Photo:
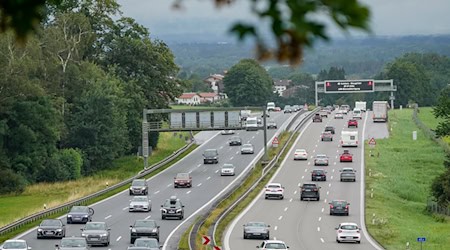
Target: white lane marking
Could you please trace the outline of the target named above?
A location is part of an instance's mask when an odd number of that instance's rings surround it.
[[[311,163],[309,161],[307,165],[310,165]]]
[[[220,147],[219,148],[219,149],[223,149],[223,146],[222,146]]]
[[[280,220],[284,217],[282,216],[281,216],[277,219]]]
[[[285,207],[284,211],[286,212],[288,209],[288,207]]]
[[[219,171],[220,170],[216,170],[215,173],[218,173]]]
[[[340,151],[338,150],[335,152],[338,153]]]
[[[315,149],[314,148],[313,153],[315,153]],[[312,155],[311,158],[313,157]]]
[[[319,217],[318,221],[320,222],[322,218],[323,217]]]
[[[189,173],[192,173],[193,171],[194,170],[190,170]]]
[[[304,176],[302,176],[302,179],[304,179]]]
[[[198,164],[197,167],[199,167],[203,164]]]
[[[324,212],[324,208],[322,208],[321,212],[323,213]]]
[[[329,187],[331,187],[331,183],[329,183]]]
[[[333,174],[335,171],[335,169],[332,169]]]
[[[336,165],[336,162],[332,163],[335,165]]]
[[[167,187],[169,187],[173,184],[168,184]]]
[[[127,206],[128,207],[125,207],[121,210],[126,210],[130,208]]]
[[[315,145],[315,147],[318,147],[318,145]]]
[[[233,156],[229,159],[231,160],[235,157]]]
[[[210,175],[208,178],[207,176],[207,180],[211,179]]]
[[[322,238],[320,238],[321,242],[324,243],[324,239]]]
[[[327,195],[329,195],[329,191],[327,191]]]
[[[205,172],[209,169],[206,168],[202,171]]]
[[[153,193],[156,194],[157,194],[161,191],[159,190],[155,192]]]
[[[150,215],[146,217],[145,220],[147,220],[151,218],[151,215]]]
[[[202,185],[202,183],[200,183],[197,185],[198,187]]]
[[[237,151],[236,154],[239,154],[239,151]]]
[[[309,169],[305,169],[305,172],[309,171],[307,170]]]
[[[256,136],[252,136],[252,139],[256,138],[254,137]]]
[[[277,230],[279,228],[276,226],[275,225],[274,230]]]
[[[324,203],[327,203],[327,199],[324,199]]]
[[[119,241],[122,237],[123,236],[119,236],[116,240],[117,241]]]
[[[317,231],[320,232],[320,227],[317,227]]]
[[[335,156],[336,160],[338,156]]]
[[[332,179],[333,179],[333,176],[329,177]]]
[[[187,194],[191,193],[191,190],[190,190],[185,193]]]
[[[293,200],[293,198],[290,198],[289,202],[292,202]]]
[[[294,195],[297,194],[297,191],[298,190],[294,191]]]
[[[109,215],[104,218],[106,220],[112,217],[112,215]]]
[[[301,183],[298,183],[299,188],[301,185]],[[294,193],[295,195],[295,192]]]

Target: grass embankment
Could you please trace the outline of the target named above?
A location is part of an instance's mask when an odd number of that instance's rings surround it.
[[[219,205],[209,216],[197,234],[197,244],[195,248],[202,250],[207,249],[205,246],[201,245],[201,235],[208,235],[208,231],[213,222],[219,217],[221,213],[231,205],[235,201],[243,195],[255,182],[261,175],[263,167],[259,161],[255,167],[251,176],[245,180],[243,184],[238,187],[230,197]],[[271,177],[278,167],[274,167],[253,192],[245,199],[229,214],[227,216],[218,226],[215,237],[218,245],[222,245],[222,235],[227,225],[254,199]],[[280,142],[280,146],[277,148],[271,148],[269,151],[269,158],[272,159],[279,151],[290,135],[291,134],[285,132],[279,136]],[[189,249],[188,244],[188,238],[189,234],[185,232],[180,240],[178,249],[183,250]],[[292,145],[293,141],[287,146],[289,147]]]
[[[444,122],[444,119],[440,118],[435,118],[433,112],[433,108],[431,107],[420,107],[419,110],[418,116],[421,121],[429,128],[434,130],[438,125],[439,123]],[[447,136],[442,139],[449,144],[450,144],[450,136]]]
[[[4,195],[0,196],[0,227],[26,216],[37,212],[43,209],[44,203],[49,208],[74,200],[103,189],[108,185],[112,185],[131,177],[138,173],[143,167],[143,159],[135,156],[128,156],[114,161],[112,169],[103,171],[91,177],[85,177],[78,180],[60,183],[44,183],[28,186],[22,194],[16,195]],[[162,160],[180,148],[185,145],[185,137],[188,133],[182,133],[181,139],[178,132],[174,137],[174,133],[160,133],[158,148],[154,150],[149,158],[149,166]],[[113,194],[125,189],[125,187],[110,193]],[[154,175],[162,170],[151,173]]]
[[[412,109],[390,111],[389,124],[392,128],[389,139],[378,139],[375,151],[376,156],[378,152],[380,157],[369,157],[369,147],[366,147],[366,225],[371,235],[387,249],[406,249],[406,243],[410,242],[410,249],[419,249],[420,245],[417,241],[417,237],[426,237],[427,239],[423,246],[427,249],[447,249],[450,245],[450,225],[448,218],[430,214],[425,210],[427,200],[430,195],[430,187],[433,179],[444,171],[443,163],[444,155],[442,148],[437,144],[426,137],[420,129],[416,127],[412,119]],[[428,125],[434,117],[424,114],[425,109],[421,108],[421,120]],[[412,131],[417,131],[417,141],[412,141]],[[373,198],[370,198],[371,189],[373,189]]]

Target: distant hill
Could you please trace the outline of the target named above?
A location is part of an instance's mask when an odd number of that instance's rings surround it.
[[[443,55],[450,56],[450,35],[434,36],[412,36],[390,37],[357,38],[347,39],[336,39],[328,43],[319,43],[312,49],[307,49],[305,52],[304,62],[301,67],[301,71],[316,74],[322,69],[327,69],[332,66],[343,67],[348,75],[357,75],[361,77],[370,77],[380,72],[385,64],[391,61],[395,58],[408,52],[429,53],[435,53]],[[168,44],[176,56],[176,62],[186,73],[191,74],[195,73],[202,77],[206,76],[213,73],[219,73],[229,68],[243,58],[250,58],[254,57],[253,48],[253,44],[239,44],[227,42],[209,43],[172,43]],[[265,65],[270,66],[281,66],[273,62],[266,62]]]

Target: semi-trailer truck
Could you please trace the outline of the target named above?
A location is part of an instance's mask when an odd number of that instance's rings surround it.
[[[373,114],[372,119],[373,117],[373,122],[387,122],[388,120],[388,110],[389,106],[387,101],[374,101],[372,106]]]

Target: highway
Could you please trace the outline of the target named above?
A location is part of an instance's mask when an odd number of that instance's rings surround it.
[[[152,211],[148,213],[128,213],[128,206],[131,198],[127,190],[116,195],[108,198],[91,206],[95,211],[93,221],[105,221],[111,229],[111,244],[107,247],[94,247],[98,249],[118,249],[123,250],[130,246],[130,231],[129,226],[133,224],[136,219],[154,219],[160,227],[160,243],[164,245],[163,249],[177,249],[179,238],[192,222],[196,212],[205,207],[221,193],[225,191],[242,173],[252,165],[256,156],[263,151],[263,131],[239,131],[235,133],[242,138],[243,143],[252,143],[255,147],[255,155],[241,155],[239,146],[228,146],[228,140],[232,135],[221,135],[218,131],[208,140],[179,162],[148,180],[149,190],[149,197],[152,202]],[[167,199],[175,194],[185,205],[185,220],[161,220],[160,206]],[[36,239],[36,227],[17,237],[27,240],[28,244],[35,250],[44,250],[55,249],[55,244],[59,243],[59,239]],[[190,172],[193,179],[193,188],[173,188],[173,177],[179,172]],[[202,152],[209,148],[216,148],[219,152],[219,164],[203,164]],[[280,112],[272,112],[270,118],[276,120],[279,129],[282,125],[296,114],[284,114]],[[233,163],[236,168],[236,176],[220,176],[219,169],[225,163]],[[80,236],[83,224],[68,224],[66,228],[66,236]],[[271,140],[277,130],[268,130],[268,139]],[[61,219],[66,222],[65,216]]]
[[[363,130],[370,127],[371,135],[376,138],[381,137],[386,137],[386,124],[372,123],[370,113],[365,114],[359,124],[358,128],[347,128],[347,122],[351,115],[344,115],[344,119],[334,119],[334,111],[328,118],[324,118],[322,123],[315,123],[309,122],[299,136],[271,181],[280,183],[285,187],[284,200],[264,200],[264,189],[255,199],[230,225],[224,237],[224,244],[223,249],[253,249],[263,241],[259,239],[243,239],[243,224],[252,221],[261,221],[270,225],[270,239],[284,240],[291,249],[347,249],[351,248],[362,249],[381,249],[372,244],[373,240],[366,238],[367,231],[363,228],[361,236],[361,244],[347,243],[337,243],[335,228],[342,222],[355,222],[361,227],[364,196],[362,192],[363,183],[361,179],[363,164],[363,149],[361,145],[363,136]],[[327,170],[327,181],[316,182],[320,187],[320,201],[300,201],[300,191],[299,184],[311,181],[311,170],[317,168]],[[358,130],[359,144],[358,148],[347,148],[353,155],[353,162],[339,162],[339,156],[344,150],[339,145],[341,130]],[[335,199],[344,199],[350,203],[350,216],[329,216],[329,202]],[[340,182],[340,174],[339,170],[344,167],[352,167],[357,170],[357,182]],[[320,134],[328,124],[337,128],[332,142],[320,141]],[[330,158],[330,166],[314,166],[313,157],[318,153],[324,153]],[[293,161],[293,153],[297,147],[307,149],[309,159],[305,161]]]

